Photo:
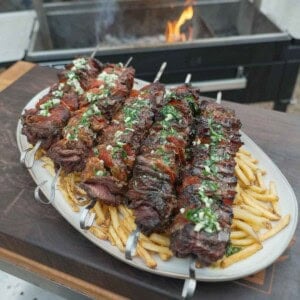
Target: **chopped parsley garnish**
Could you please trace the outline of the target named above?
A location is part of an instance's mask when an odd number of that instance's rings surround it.
[[[241,249],[241,247],[237,247],[230,244],[229,244],[226,249],[226,253],[225,254],[227,257],[232,255],[240,251]]]
[[[131,103],[124,107],[124,120],[126,127],[132,128],[133,125],[138,123],[139,117],[140,117],[140,113],[142,108],[149,105],[150,103],[151,102],[147,99],[137,99],[137,100],[132,103]]]
[[[194,231],[198,232],[202,230],[208,233],[213,233],[221,230],[220,224],[219,224],[217,215],[211,208],[207,207],[203,208],[197,208],[188,210],[186,214],[186,218],[195,224],[195,226]]]
[[[210,137],[213,144],[214,144],[218,143],[224,139],[222,127],[221,125],[214,122],[212,118],[208,118],[208,124],[210,132]]]

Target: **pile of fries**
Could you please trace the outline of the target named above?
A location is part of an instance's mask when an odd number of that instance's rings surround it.
[[[275,183],[271,181],[268,187],[264,184],[263,177],[267,172],[258,167],[258,161],[253,157],[249,151],[242,147],[235,156],[236,163],[235,172],[238,179],[237,192],[233,205],[233,212],[234,216],[232,224],[232,229],[230,239],[231,245],[239,247],[240,251],[230,256],[223,258],[219,263],[221,267],[225,268],[233,264],[254,254],[263,247],[262,242],[273,236],[284,228],[289,224],[290,218],[289,214],[282,217],[279,210],[279,198],[276,189]]]
[[[258,161],[244,148],[240,148],[235,158],[236,162],[235,172],[238,179],[237,192],[233,205],[233,211],[234,217],[232,223],[232,228],[230,240],[232,246],[238,248],[239,251],[229,256],[225,256],[214,264],[215,267],[220,267],[225,268],[254,254],[263,247],[262,242],[273,236],[287,226],[290,220],[290,215],[281,216],[278,204],[279,200],[276,189],[275,183],[271,181],[267,187],[262,179],[266,172],[258,167]],[[120,251],[124,252],[126,243],[129,235],[136,227],[133,212],[123,205],[116,207],[108,206],[97,202],[92,211],[95,215],[95,220],[93,225],[89,230],[93,235],[102,240],[107,240],[113,245],[117,246]],[[136,253],[145,263],[150,268],[154,268],[158,265],[154,256],[158,254],[161,260],[169,260],[173,255],[169,248],[170,240],[168,235],[154,233],[148,237],[140,233]],[[86,205],[89,201],[85,196],[85,192],[76,185],[80,182],[80,173],[71,173],[69,174],[62,174],[59,178],[59,187],[65,198],[74,212],[79,212],[82,205]],[[44,167],[48,169],[53,176],[54,172],[53,161],[39,153],[38,158],[44,162]]]

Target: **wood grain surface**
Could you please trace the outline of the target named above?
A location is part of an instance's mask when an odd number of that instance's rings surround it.
[[[0,94],[0,120],[1,124],[0,147],[0,165],[1,169],[0,180],[1,187],[0,194],[0,246],[6,249],[90,283],[132,299],[180,299],[183,281],[164,277],[141,271],[120,262],[91,243],[76,231],[50,206],[39,204],[33,200],[33,194],[34,184],[29,174],[19,163],[19,153],[16,145],[15,134],[17,122],[23,107],[35,94],[56,81],[56,72],[50,68],[35,67]],[[243,130],[269,155],[282,171],[294,188],[297,198],[300,199],[300,133],[300,118],[295,116],[236,104],[225,103],[235,109],[243,124]],[[293,247],[287,250],[280,262],[271,266],[256,280],[249,280],[245,279],[237,281],[220,283],[198,283],[195,299],[235,299],[297,299],[299,295],[299,269],[300,265],[299,256],[299,227]]]

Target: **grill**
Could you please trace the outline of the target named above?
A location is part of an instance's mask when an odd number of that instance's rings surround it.
[[[169,84],[181,83],[188,72],[193,73],[193,84],[200,86],[204,95],[214,97],[217,90],[223,90],[224,98],[239,102],[247,102],[275,100],[276,108],[284,110],[291,96],[300,60],[300,49],[290,35],[277,27],[250,2],[246,0],[216,1],[193,1],[194,16],[180,28],[186,33],[192,31],[192,39],[182,42],[166,43],[164,35],[168,21],[177,19],[186,5],[181,1],[134,0],[108,1],[103,0],[68,3],[54,3],[36,6],[39,19],[34,25],[32,37],[26,59],[54,66],[59,66],[77,55],[84,54],[89,55],[98,44],[97,57],[104,61],[126,61],[129,56],[133,56],[138,78],[151,81],[161,61],[168,61],[168,67],[162,80]]]

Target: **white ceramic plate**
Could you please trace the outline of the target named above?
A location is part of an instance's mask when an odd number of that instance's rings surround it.
[[[282,215],[290,213],[291,217],[290,224],[278,234],[263,243],[263,249],[252,256],[225,269],[211,268],[196,269],[196,278],[200,281],[226,281],[244,277],[259,271],[265,268],[271,264],[284,252],[292,238],[296,229],[298,214],[297,200],[291,186],[278,168],[272,161],[246,134],[242,133],[242,140],[246,147],[259,161],[259,165],[267,171],[266,179],[268,183],[271,179],[276,182],[280,199],[279,204]],[[88,239],[105,251],[122,261],[128,264],[145,271],[160,275],[183,279],[188,278],[189,259],[185,259],[173,258],[167,262],[161,261],[157,255],[157,268],[152,270],[145,266],[145,264],[137,257],[130,261],[125,259],[124,253],[120,252],[117,247],[111,245],[110,242],[99,240],[88,231],[80,229],[79,222],[81,211],[78,213],[73,212],[65,200],[61,192],[57,190],[55,199],[52,204],[59,213],[76,229]],[[53,178],[46,169],[43,169],[41,161],[36,161],[32,169],[29,171],[37,185],[46,180],[48,182],[40,188],[49,200],[50,197],[50,186]],[[30,146],[25,136],[21,134],[22,123],[19,120],[16,133],[18,145],[20,153]],[[47,93],[49,89],[45,89],[31,99],[24,109],[32,108],[39,99]],[[135,88],[140,88],[146,84],[143,80],[135,80]]]

